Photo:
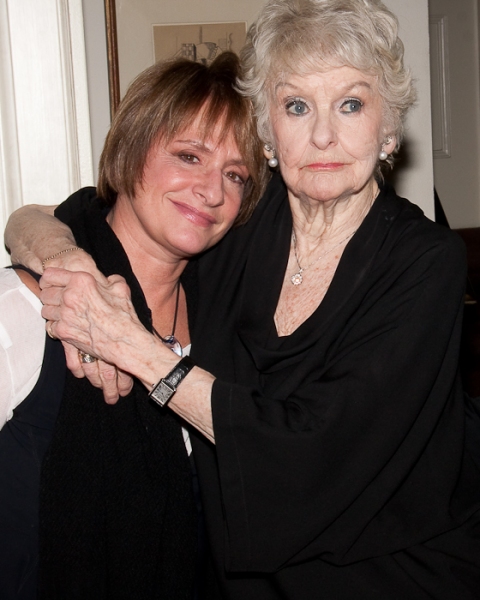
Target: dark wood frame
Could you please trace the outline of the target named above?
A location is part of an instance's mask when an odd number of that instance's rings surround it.
[[[117,11],[116,0],[104,0],[106,27],[107,49],[109,87],[110,112],[112,120],[120,103],[120,74],[119,55],[118,40]],[[204,23],[192,23],[191,26],[198,26]]]
[[[116,10],[116,0],[105,0],[106,31],[107,41],[108,68],[110,107],[111,119],[114,115],[120,102],[120,89],[119,72],[118,49],[117,31]]]

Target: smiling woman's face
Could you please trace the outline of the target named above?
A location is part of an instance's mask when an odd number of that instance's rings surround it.
[[[350,197],[364,192],[373,180],[380,150],[387,134],[383,126],[382,99],[378,91],[375,78],[351,67],[344,66],[306,75],[287,74],[275,88],[269,112],[275,147],[282,175],[291,195],[300,199],[326,202]],[[388,154],[395,146],[394,137],[384,148]]]
[[[206,139],[201,133],[199,117],[191,126],[183,130],[167,143],[161,142],[149,151],[144,172],[142,186],[137,186],[134,200],[119,195],[113,210],[111,225],[115,231],[119,217],[128,226],[129,236],[143,246],[148,245],[153,252],[155,245],[175,258],[187,258],[202,252],[219,241],[233,224],[240,208],[247,179],[249,174],[232,133],[228,135],[221,141],[222,123],[218,124]]]

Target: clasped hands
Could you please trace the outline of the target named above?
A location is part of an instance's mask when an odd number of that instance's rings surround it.
[[[40,281],[42,307],[42,315],[47,321],[47,330],[51,336],[61,339],[66,351],[67,366],[76,377],[87,377],[94,386],[103,389],[105,401],[112,404],[132,390],[133,378],[126,372],[130,345],[135,343],[135,329],[144,330],[134,310],[130,297],[130,290],[123,277],[116,275],[105,278],[97,273],[96,278],[85,272],[77,272],[56,268],[47,268]],[[88,363],[80,362],[78,349],[101,360]]]

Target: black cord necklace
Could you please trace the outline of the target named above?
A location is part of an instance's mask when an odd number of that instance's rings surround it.
[[[178,312],[179,305],[180,285],[180,281],[177,282],[177,288],[175,308],[173,325],[171,334],[163,338],[152,325],[152,329],[154,334],[168,347],[179,356],[183,356],[183,352],[181,344],[175,336],[175,332]]]

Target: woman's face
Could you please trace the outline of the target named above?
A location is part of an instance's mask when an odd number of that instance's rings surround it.
[[[288,75],[276,85],[269,112],[275,147],[282,175],[291,194],[300,199],[326,201],[348,198],[365,190],[367,182],[372,182],[382,144],[386,136],[383,125],[382,99],[378,91],[375,77],[350,67],[345,66],[305,75]],[[392,152],[396,143],[393,137],[391,142],[384,147],[386,152]]]
[[[119,217],[127,225],[130,237],[151,252],[165,252],[178,258],[190,257],[203,251],[221,239],[232,225],[238,213],[249,174],[232,134],[227,135],[220,143],[222,123],[218,124],[205,140],[199,129],[200,117],[193,124],[178,134],[168,143],[161,142],[150,150],[145,167],[142,186],[137,186],[134,200],[119,195],[114,208],[111,225],[116,232]]]

